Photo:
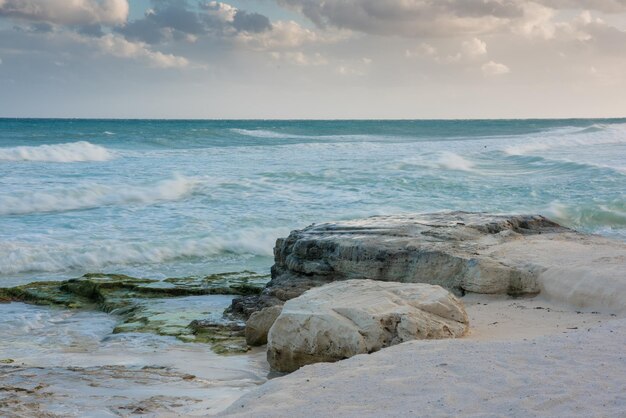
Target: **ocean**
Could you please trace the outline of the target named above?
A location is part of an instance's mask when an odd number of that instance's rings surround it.
[[[272,250],[275,239],[312,223],[385,214],[451,210],[543,214],[562,224],[581,231],[626,240],[626,119],[582,120],[335,121],[217,121],[0,119],[0,288],[42,281],[57,281],[80,277],[86,273],[115,274],[158,280],[245,271],[266,275],[272,264]],[[0,325],[5,332],[0,345],[0,359],[23,365],[11,372],[11,379],[21,379],[37,367],[39,379],[54,389],[54,401],[32,395],[48,412],[72,415],[97,414],[153,400],[148,409],[190,414],[221,407],[266,378],[267,371],[260,352],[224,357],[213,353],[204,343],[185,343],[170,336],[141,333],[111,333],[117,323],[114,314],[11,303],[0,305]],[[189,399],[204,399],[175,407],[168,397],[179,373],[202,374],[204,383],[183,378]],[[71,392],[75,382],[91,380],[108,385],[109,398],[85,389],[81,403],[63,395]],[[229,296],[197,296],[217,313],[228,305]],[[144,389],[126,390],[126,383],[140,378],[155,384],[147,394]],[[172,375],[144,368],[165,365]],[[15,403],[13,413],[29,413]],[[126,400],[111,403],[114,395]]]

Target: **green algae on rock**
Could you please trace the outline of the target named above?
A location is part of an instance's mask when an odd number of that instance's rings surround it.
[[[0,302],[18,301],[40,305],[59,306],[72,309],[85,309],[100,310],[117,316],[122,319],[113,332],[144,332],[175,337],[183,341],[209,343],[216,352],[223,354],[248,351],[243,331],[245,323],[227,317],[221,312],[207,311],[211,295],[237,295],[242,296],[259,294],[270,277],[248,271],[215,274],[203,277],[170,278],[162,281],[128,276],[119,274],[88,273],[79,278],[62,281],[36,282],[11,288],[0,288]]]

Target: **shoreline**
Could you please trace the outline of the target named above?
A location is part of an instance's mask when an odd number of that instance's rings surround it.
[[[469,319],[470,329],[463,337],[446,339],[418,339],[384,347],[372,354],[360,354],[332,363],[324,363],[327,345],[311,346],[320,353],[318,363],[307,362],[291,374],[273,379],[239,399],[219,416],[263,417],[334,416],[537,416],[620,416],[626,409],[626,360],[622,351],[626,344],[626,282],[623,271],[626,261],[626,246],[623,242],[577,232],[539,216],[454,212],[405,216],[385,216],[312,225],[277,241],[272,279],[252,309],[286,302],[286,317],[301,315],[312,324],[326,312],[303,308],[290,311],[289,301],[311,289],[337,280],[361,279],[439,285],[460,295]],[[305,340],[304,347],[294,344],[294,352],[301,353],[309,338],[316,339],[324,329],[304,325],[295,341]],[[271,327],[268,350],[290,350],[283,335],[275,346],[271,335],[283,328]]]
[[[32,297],[42,298],[52,305],[74,307],[69,320],[97,306],[104,324],[103,335],[85,346],[77,339],[68,350],[64,334],[56,329],[57,319],[51,318],[44,340],[56,333],[66,363],[59,366],[47,351],[47,365],[34,356],[20,364],[0,364],[0,372],[6,373],[10,397],[4,406],[22,408],[22,391],[28,400],[24,407],[48,407],[66,396],[75,381],[90,381],[86,399],[95,396],[102,402],[99,390],[121,391],[124,378],[140,385],[97,406],[104,408],[130,409],[131,413],[237,416],[353,416],[387,416],[494,415],[617,416],[626,406],[626,364],[622,352],[626,342],[626,305],[621,297],[626,294],[622,267],[626,258],[626,246],[620,241],[577,233],[539,216],[505,216],[456,212],[406,217],[381,216],[335,224],[313,225],[278,240],[271,282],[248,295],[251,283],[259,287],[264,276],[248,272],[215,274],[202,278],[170,278],[163,282],[120,275],[92,274],[61,282],[34,283],[5,290],[7,299],[28,301]],[[315,363],[283,376],[271,371],[261,349],[255,348],[243,357],[220,357],[215,352],[191,365],[182,357],[168,358],[168,352],[194,350],[184,344],[190,337],[179,333],[193,324],[211,329],[213,321],[189,321],[207,313],[207,306],[191,306],[184,297],[212,297],[239,289],[240,299],[261,301],[267,290],[274,292],[265,302],[284,302],[324,283],[349,279],[351,275],[378,275],[376,280],[398,282],[443,281],[448,289],[459,292],[469,318],[469,330],[462,338],[437,340],[414,340],[333,363]],[[178,319],[151,305],[167,299],[180,317],[182,306],[190,314]],[[133,359],[140,351],[151,352],[157,363],[122,358],[124,345]],[[164,388],[177,381],[175,395],[166,389],[146,398],[144,394],[157,380]],[[123,325],[103,313],[123,308],[115,318],[122,319],[121,313],[131,314]],[[133,331],[155,331],[154,337],[136,339]],[[174,345],[160,340],[165,334],[182,340]],[[134,310],[128,304],[128,289],[133,289]],[[93,357],[104,354],[101,364],[91,363]],[[123,404],[119,401],[128,395],[134,398]]]

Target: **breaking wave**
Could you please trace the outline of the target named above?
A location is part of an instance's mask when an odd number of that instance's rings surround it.
[[[85,141],[52,145],[30,146],[21,146],[9,148],[0,148],[0,160],[7,161],[27,161],[50,162],[59,162],[63,163],[93,161],[106,161],[114,158],[114,154],[105,148]]]
[[[259,138],[278,139],[299,138],[303,137],[298,135],[286,134],[277,132],[269,130],[252,130],[232,128],[231,131],[237,134],[241,135],[254,137]]]
[[[46,243],[0,242],[0,275],[4,275],[31,272],[94,271],[112,266],[142,265],[171,262],[179,260],[201,259],[230,254],[261,256],[272,256],[274,242],[278,236],[286,236],[290,230],[283,228],[253,228],[240,231],[227,236],[209,237],[197,239],[189,239],[179,238],[160,242],[138,241],[134,242],[102,241],[92,245],[53,242]]]
[[[442,152],[437,162],[437,166],[444,169],[460,171],[465,171],[469,172],[474,171],[474,164],[470,161],[458,154],[450,152]]]
[[[510,146],[504,149],[505,153],[511,155],[525,155],[540,151],[555,149],[566,149],[579,146],[604,145],[611,145],[626,144],[626,124],[618,125],[597,125],[578,131],[570,135],[556,136],[550,136],[534,140],[530,142]]]
[[[198,183],[198,180],[176,175],[174,178],[162,181],[154,185],[146,186],[131,186],[119,187],[97,184],[86,185],[69,189],[63,188],[47,191],[39,191],[21,194],[0,195],[0,215],[21,215],[33,213],[58,212],[83,209],[88,209],[105,206],[132,204],[152,204],[164,201],[173,201],[182,199],[191,194]]]
[[[594,204],[591,203],[579,205],[568,205],[561,202],[552,202],[545,212],[558,222],[573,228],[596,233],[624,238],[624,228],[626,228],[626,204],[622,198],[617,200]]]

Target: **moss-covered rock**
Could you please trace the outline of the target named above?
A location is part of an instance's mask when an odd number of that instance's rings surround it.
[[[163,281],[133,277],[117,274],[90,273],[76,279],[50,282],[36,282],[11,288],[0,288],[0,302],[18,301],[42,305],[59,306],[74,309],[94,309],[117,315],[121,320],[113,332],[147,332],[175,337],[187,342],[209,342],[217,353],[243,352],[247,350],[243,333],[244,323],[227,318],[222,313],[208,312],[206,307],[211,304],[209,295],[238,295],[242,296],[259,294],[269,279],[268,275],[246,271],[216,274],[203,277],[170,278]]]

